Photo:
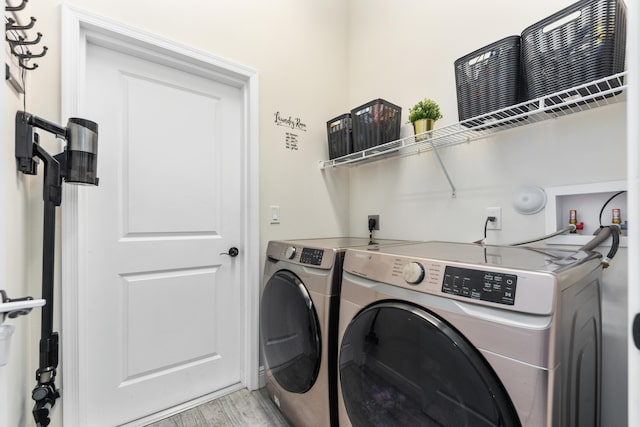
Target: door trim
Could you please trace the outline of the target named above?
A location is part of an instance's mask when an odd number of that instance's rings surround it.
[[[224,80],[241,88],[244,103],[243,144],[244,159],[243,164],[244,181],[243,202],[246,210],[243,220],[243,260],[241,276],[244,280],[243,297],[244,312],[242,330],[244,351],[241,378],[246,387],[253,390],[259,388],[259,328],[258,323],[259,301],[259,233],[258,74],[254,69],[175,42],[68,5],[62,5],[61,76],[61,124],[69,117],[82,117],[85,100],[86,47],[89,41],[115,46],[125,53],[159,58],[183,69]],[[88,246],[87,223],[83,220],[87,209],[86,192],[93,189],[79,186],[65,186],[61,214],[61,302],[64,309],[62,313],[62,373],[64,384],[63,424],[70,427],[86,425],[86,410],[80,392],[89,388],[84,374],[88,368],[83,362],[86,351],[79,343],[80,332],[86,333],[80,319],[87,311],[83,286],[90,286],[86,269],[86,255]]]

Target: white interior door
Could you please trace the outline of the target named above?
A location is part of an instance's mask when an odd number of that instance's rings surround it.
[[[80,294],[85,306],[79,308],[81,360],[80,403],[86,412],[86,426],[120,425],[241,382],[242,366],[242,281],[240,264],[243,256],[241,224],[243,214],[242,90],[153,60],[143,59],[90,43],[86,50],[86,117],[99,123],[99,187],[87,190],[87,285]],[[240,256],[220,255],[237,246]]]

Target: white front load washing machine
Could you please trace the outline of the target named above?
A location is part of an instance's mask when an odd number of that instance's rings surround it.
[[[265,362],[266,388],[271,398],[290,422],[296,427],[337,426],[337,331],[340,287],[344,254],[347,247],[361,247],[365,250],[375,250],[388,245],[409,243],[401,240],[373,240],[347,237],[340,238],[274,241],[269,242],[266,255],[260,311],[260,325],[263,357]]]
[[[339,317],[339,422],[341,427],[418,426],[481,427],[485,426],[566,427],[599,426],[601,357],[600,286],[602,271],[598,253],[438,242],[426,242],[413,245],[382,248],[377,252],[349,249],[345,255]]]

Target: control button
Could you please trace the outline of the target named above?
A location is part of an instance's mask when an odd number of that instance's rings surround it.
[[[424,279],[425,275],[425,269],[420,263],[416,262],[410,262],[404,266],[403,271],[403,278],[407,283],[412,284],[419,284]]]
[[[286,248],[285,253],[285,257],[288,259],[292,259],[295,257],[296,253],[296,248],[292,246],[290,246]]]

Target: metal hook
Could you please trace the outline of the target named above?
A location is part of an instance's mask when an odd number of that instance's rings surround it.
[[[34,63],[33,66],[27,66],[21,59],[19,62],[20,67],[21,67],[27,70],[34,70],[38,68],[38,64]]]
[[[10,11],[10,12],[23,10],[28,2],[28,0],[22,0],[21,4],[17,6],[5,6],[5,11]]]
[[[22,54],[16,52],[12,50],[12,53],[20,59],[26,59],[39,58],[45,56],[48,50],[48,46],[43,46],[43,48],[42,52],[38,54],[34,54],[27,50],[26,53]]]
[[[10,18],[6,19],[9,21],[6,24],[6,31],[13,30],[25,30],[30,29],[34,26],[36,21],[37,21],[35,17],[31,17],[30,19],[30,23],[25,25],[13,25],[17,23],[14,19]]]
[[[40,42],[40,41],[42,37],[42,33],[38,32],[37,37],[33,40],[25,40],[25,38],[21,36],[18,37],[18,40],[10,39],[6,36],[6,41],[10,43],[12,46],[17,45],[34,45]]]

